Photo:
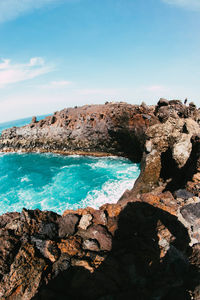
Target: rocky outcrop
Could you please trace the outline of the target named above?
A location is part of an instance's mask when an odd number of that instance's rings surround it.
[[[197,110],[194,105],[185,106],[180,101],[176,100],[169,101],[161,99],[155,109],[155,115],[161,120],[147,129],[146,134],[145,149],[141,163],[141,174],[134,187],[132,193],[136,194],[142,192],[147,192],[160,186],[164,189],[171,191],[174,191],[185,187],[187,182],[191,180],[194,175],[198,178],[200,154],[199,146],[200,130],[200,110]],[[159,116],[162,111],[162,118]]]
[[[182,205],[181,209],[171,194],[164,193],[157,196],[150,194],[144,194],[140,199],[134,198],[115,204],[105,204],[98,210],[88,208],[75,211],[66,211],[62,217],[52,212],[30,211],[25,209],[19,214],[14,213],[2,215],[0,219],[2,225],[0,231],[1,247],[0,245],[1,262],[0,277],[1,275],[0,294],[1,299],[121,299],[190,299],[199,293],[199,248],[200,238],[198,234],[199,218],[197,207],[200,203]]]
[[[26,151],[45,150],[78,151],[82,134],[82,145],[85,153],[121,154],[137,160],[142,157],[140,176],[132,190],[126,192],[116,204],[105,204],[98,210],[89,207],[84,209],[66,210],[62,216],[52,212],[25,209],[20,213],[8,213],[0,216],[0,299],[22,299],[26,300],[65,299],[114,300],[127,299],[155,300],[200,299],[200,148],[200,138],[199,134],[200,112],[192,102],[188,107],[177,100],[161,99],[155,108],[148,108],[144,103],[140,108],[122,103],[95,107],[96,115],[91,115],[92,107],[85,107],[86,115],[79,115],[85,108],[70,109],[62,118],[62,112],[38,122],[34,117],[30,125],[18,129],[16,128],[4,131],[1,137],[1,149],[5,151],[21,150]],[[64,141],[55,138],[57,132],[63,133]],[[68,120],[70,114],[70,121],[67,125],[61,122]],[[87,121],[88,113],[94,120]],[[139,149],[140,154],[136,156],[135,149]],[[67,141],[67,132],[71,133]],[[76,127],[79,121],[81,128]]]
[[[153,108],[145,106],[136,106],[121,102],[117,103],[108,103],[104,105],[88,105],[81,107],[69,108],[55,113],[51,116],[37,122],[36,117],[33,117],[30,124],[20,128],[14,127],[10,129],[4,130],[0,138],[0,151],[20,151],[29,152],[33,151],[48,152],[52,152],[64,154],[74,154],[107,155],[116,155],[127,156],[135,161],[140,161],[143,150],[146,130],[151,123],[155,122],[155,117],[153,113]]]

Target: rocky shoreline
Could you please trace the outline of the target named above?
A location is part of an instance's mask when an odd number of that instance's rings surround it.
[[[7,152],[17,151],[28,152],[52,152],[64,154],[72,154],[78,153],[82,154],[107,155],[115,155],[128,157],[135,161],[140,161],[142,155],[145,136],[145,132],[150,123],[155,122],[155,117],[153,113],[153,107],[131,105],[123,102],[117,103],[108,103],[104,105],[87,105],[82,107],[70,108],[57,112],[53,115],[39,121],[34,117],[29,125],[24,126],[20,128],[15,127],[3,131],[0,140],[0,151]]]
[[[136,299],[140,300],[200,299],[200,110],[192,103],[185,105],[177,100],[161,99],[155,107],[146,105],[136,106],[124,103],[111,103],[67,109],[57,112],[52,116],[38,121],[34,117],[30,125],[4,130],[0,138],[0,152],[16,151],[31,152],[32,151],[81,154],[118,155],[128,157],[136,162],[141,162],[141,173],[132,190],[126,191],[116,204],[105,204],[98,210],[88,208],[75,211],[68,210],[61,216],[53,212],[23,209],[22,213],[8,213],[0,216],[0,299],[33,299],[37,300],[52,299],[78,299],[105,300]]]

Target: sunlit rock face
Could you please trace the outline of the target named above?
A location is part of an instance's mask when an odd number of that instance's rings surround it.
[[[152,120],[145,129],[139,133],[133,126],[130,130],[137,131],[143,152],[141,174],[132,190],[127,190],[116,204],[104,204],[98,210],[90,207],[76,210],[66,210],[62,216],[52,212],[25,209],[20,213],[6,214],[0,217],[1,236],[0,259],[0,298],[5,299],[84,299],[97,300],[134,299],[154,300],[183,299],[199,299],[200,291],[200,222],[199,209],[200,163],[199,110],[191,103],[188,107],[177,100],[169,101],[162,99],[155,108],[149,108],[149,114],[140,116],[144,120]],[[12,151],[19,136],[8,137],[9,131],[5,131],[1,140],[3,150],[8,136],[7,148]],[[125,121],[114,125],[119,127]],[[54,127],[55,118],[51,122]]]
[[[35,117],[30,124],[19,128],[8,129],[3,132],[0,139],[0,151],[28,151],[53,152],[67,154],[72,154],[109,155],[114,154],[128,157],[137,162],[141,160],[145,136],[145,132],[149,125],[156,119],[153,113],[152,107],[131,105],[123,102],[117,103],[108,103],[104,105],[88,105],[81,107],[65,109],[59,112],[55,112],[53,116],[49,116],[44,119],[37,122]]]

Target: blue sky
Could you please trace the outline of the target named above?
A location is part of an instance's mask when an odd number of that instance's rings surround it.
[[[0,122],[36,115],[51,113],[64,107],[110,101],[125,101],[138,104],[144,101],[149,104],[155,104],[160,97],[184,100],[186,97],[200,106],[200,0],[0,0]]]

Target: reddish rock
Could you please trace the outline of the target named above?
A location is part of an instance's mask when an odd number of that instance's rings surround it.
[[[94,239],[98,241],[99,245],[101,250],[108,251],[110,251],[112,247],[112,237],[106,229],[106,228],[101,225],[92,225],[86,230],[88,231],[78,231],[78,235],[79,235],[84,239]]]
[[[128,156],[140,162],[143,147],[146,129],[155,117],[151,108],[149,107],[136,106],[129,104],[120,102],[118,103],[109,103],[106,105],[86,105],[82,107],[64,109],[38,122],[34,118],[31,124],[18,128],[7,129],[2,132],[0,139],[0,151],[15,151],[34,152],[38,151],[43,152],[51,152],[69,154],[73,154],[108,155],[113,154],[117,155]],[[143,118],[144,113],[149,118]]]
[[[77,215],[73,214],[68,214],[64,216],[64,217],[59,220],[59,225],[58,223],[59,229],[59,237],[62,238],[66,237],[67,236],[72,235],[76,232],[76,228],[78,224],[79,220],[79,217]]]
[[[0,298],[13,300],[20,299],[33,300],[54,299],[115,299],[140,299],[147,300],[158,299],[198,299],[200,292],[199,260],[200,254],[200,234],[199,198],[200,146],[199,132],[200,112],[193,104],[187,107],[177,100],[169,101],[161,99],[156,107],[134,106],[123,103],[108,104],[101,106],[87,106],[80,108],[66,109],[36,123],[20,128],[15,128],[4,131],[0,139],[0,149],[7,151],[19,150],[26,151],[54,151],[67,154],[71,153],[103,155],[114,154],[121,155],[140,160],[143,151],[140,177],[131,191],[127,191],[116,204],[104,204],[98,211],[90,207],[75,211],[67,210],[60,216],[52,212],[23,209],[22,213],[10,213],[0,216]],[[35,138],[36,131],[39,136],[37,142]],[[196,197],[189,198],[193,193]]]
[[[59,249],[60,249],[61,253],[65,253],[69,255],[70,256],[81,255],[81,242],[80,238],[76,237],[71,237],[67,239],[68,240],[62,239],[60,243],[57,244]]]
[[[75,214],[83,216],[82,215],[90,214],[94,214],[92,213],[96,210],[94,208],[88,207],[87,208],[77,209],[76,211],[72,210],[65,210],[63,214],[63,216],[65,216],[69,214]]]
[[[32,299],[36,294],[41,283],[43,273],[47,267],[47,265],[44,259],[38,257],[33,246],[29,244],[25,246],[21,247],[14,260],[10,267],[10,272],[4,276],[0,286],[0,298],[15,299]]]
[[[96,224],[104,225],[104,227],[107,223],[107,219],[105,213],[101,210],[95,210],[93,213],[93,223]]]
[[[105,211],[108,215],[108,216],[112,218],[113,217],[117,217],[120,213],[122,209],[122,206],[119,204],[105,204],[101,206],[100,209],[100,210]]]

